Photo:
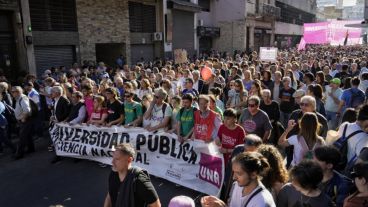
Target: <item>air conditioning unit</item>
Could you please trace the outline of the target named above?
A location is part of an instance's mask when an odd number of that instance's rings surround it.
[[[163,40],[163,36],[162,32],[157,32],[153,33],[153,40],[156,41],[162,41]]]
[[[196,26],[203,26],[204,24],[204,23],[203,19],[199,19],[198,21],[198,25]]]

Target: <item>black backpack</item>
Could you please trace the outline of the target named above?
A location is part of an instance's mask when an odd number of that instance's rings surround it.
[[[9,124],[10,123],[16,123],[17,121],[15,117],[15,115],[14,108],[6,103],[7,102],[3,102],[3,103],[5,107],[4,114],[3,114],[7,120]]]
[[[35,103],[32,99],[28,98],[31,110],[31,113],[30,118],[34,118],[37,117],[38,113],[38,107],[37,103]],[[23,98],[21,97],[18,103],[20,104]]]
[[[343,171],[348,172],[350,167],[352,163],[350,162],[354,161],[354,159],[350,160],[347,159],[348,147],[348,140],[357,134],[362,133],[364,133],[364,131],[360,130],[355,131],[349,135],[347,137],[346,132],[348,125],[347,123],[344,127],[343,133],[341,137],[334,142],[333,145],[335,147],[340,151],[341,155],[341,159],[338,167],[339,171]]]

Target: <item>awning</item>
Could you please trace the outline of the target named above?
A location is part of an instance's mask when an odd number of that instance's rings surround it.
[[[198,5],[191,2],[184,1],[180,0],[169,0],[167,3],[167,8],[170,9],[174,9],[186,11],[193,12],[201,12],[201,7]]]

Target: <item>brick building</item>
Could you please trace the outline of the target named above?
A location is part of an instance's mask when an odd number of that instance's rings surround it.
[[[116,58],[123,54],[128,64],[133,64],[142,60],[152,60],[156,58],[171,58],[174,49],[186,49],[190,55],[195,55],[197,50],[196,46],[195,13],[201,11],[196,0],[110,0],[0,0],[0,67],[9,73],[18,74],[19,70],[40,75],[46,68],[63,66],[71,67],[73,63],[81,63],[85,60],[97,62],[102,61],[114,67]]]

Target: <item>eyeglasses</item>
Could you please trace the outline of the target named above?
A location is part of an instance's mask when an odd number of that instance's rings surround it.
[[[258,106],[255,104],[248,104],[248,107],[252,108]]]
[[[300,103],[300,105],[299,103],[300,107],[307,107],[311,105],[308,103]]]

